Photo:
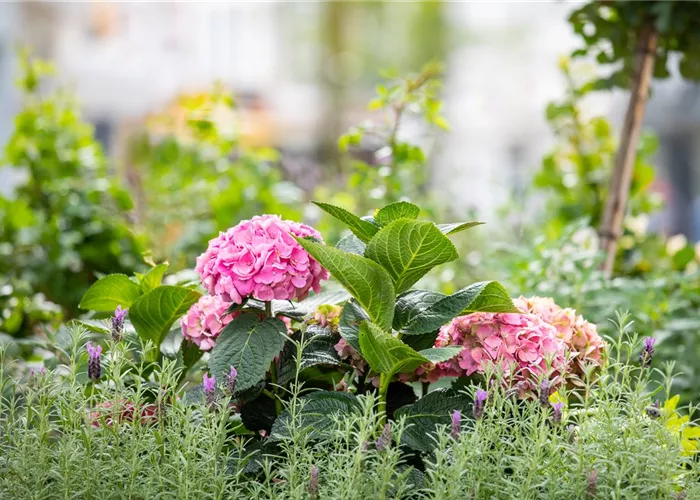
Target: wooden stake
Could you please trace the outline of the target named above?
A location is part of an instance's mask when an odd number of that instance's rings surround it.
[[[616,153],[614,170],[610,182],[608,195],[600,231],[602,247],[606,254],[603,270],[607,278],[612,275],[617,248],[617,240],[621,233],[637,151],[641,129],[653,71],[658,34],[650,22],[641,29],[637,48],[634,78],[629,102],[622,131],[620,143]]]

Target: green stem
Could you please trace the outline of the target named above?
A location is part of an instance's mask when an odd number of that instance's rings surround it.
[[[276,360],[272,359],[270,366],[270,371],[272,387],[273,399],[275,403],[276,414],[279,415],[282,410],[282,404],[280,399],[277,394],[277,386],[276,386],[278,378],[277,371],[277,367]],[[265,318],[273,318],[272,305],[271,301],[265,301]]]
[[[386,422],[387,417],[386,412],[386,405],[387,393],[389,384],[391,377],[387,375],[389,374],[383,373],[380,376],[379,397],[378,408],[380,416],[380,422],[383,426]]]

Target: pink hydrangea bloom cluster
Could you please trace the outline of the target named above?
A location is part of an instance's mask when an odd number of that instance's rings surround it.
[[[354,349],[345,339],[341,337],[338,343],[334,347],[340,359],[350,364],[355,369],[358,374],[364,374],[367,367],[366,363],[359,352]]]
[[[242,303],[244,297],[249,297],[263,301],[303,299],[311,289],[319,293],[321,282],[328,279],[329,273],[300,246],[293,236],[322,238],[316,230],[303,224],[284,220],[274,215],[262,215],[242,222],[211,240],[208,248],[197,260],[196,270],[200,274],[202,282],[211,295],[218,295],[228,302]]]
[[[535,315],[529,314],[497,313],[473,313],[468,315],[457,317],[450,323],[442,327],[435,343],[435,347],[458,345],[466,347],[459,355],[451,360],[432,367],[421,367],[424,380],[433,381],[443,376],[471,375],[475,373],[484,373],[490,365],[497,365],[513,384],[520,383],[520,387],[532,389],[536,387],[537,377],[545,373],[553,379],[565,364],[565,345],[557,336],[556,329]],[[546,373],[550,368],[552,372]]]
[[[208,351],[213,348],[222,329],[235,317],[240,313],[225,314],[231,303],[227,302],[220,296],[203,295],[189,310],[187,315],[180,319],[183,336],[193,342],[203,351]]]
[[[606,343],[600,336],[595,325],[587,321],[573,309],[560,307],[549,297],[534,297],[526,298],[521,296],[514,301],[515,306],[522,311],[533,314],[537,316],[554,327],[557,332],[557,337],[563,341],[570,352],[575,353],[570,369],[573,373],[581,373],[583,364],[589,364],[602,365],[602,356],[605,351]]]

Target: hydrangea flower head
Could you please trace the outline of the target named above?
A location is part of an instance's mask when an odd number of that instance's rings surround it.
[[[229,314],[225,314],[231,304],[227,302],[220,296],[203,295],[196,303],[192,305],[187,313],[180,321],[182,333],[185,338],[193,342],[203,351],[209,351],[215,346],[217,337],[225,326],[241,313],[237,312]]]
[[[563,341],[570,352],[577,354],[571,367],[573,372],[582,373],[582,363],[602,364],[602,355],[606,349],[606,344],[597,331],[596,325],[588,322],[572,308],[562,308],[555,303],[553,299],[546,297],[534,297],[526,298],[522,296],[514,300],[515,306],[524,312],[531,313],[540,318],[545,322],[555,327],[557,337]]]
[[[546,373],[550,367],[558,371],[565,365],[564,343],[556,336],[556,329],[533,314],[498,313],[474,313],[455,318],[452,322],[442,327],[435,343],[435,347],[454,345],[466,347],[458,356],[447,362],[438,364],[430,373],[434,378],[437,371],[440,376],[450,376],[471,375],[475,373],[483,374],[490,365],[494,365],[514,383],[523,382],[531,389],[535,389],[537,376]]]
[[[329,273],[301,247],[294,237],[313,237],[320,240],[321,236],[316,230],[303,224],[284,220],[275,215],[262,215],[242,222],[211,240],[207,249],[197,260],[196,270],[200,274],[202,282],[211,295],[220,295],[226,301],[240,304],[246,296],[262,301],[304,299],[311,289],[319,293],[321,282],[328,279]]]

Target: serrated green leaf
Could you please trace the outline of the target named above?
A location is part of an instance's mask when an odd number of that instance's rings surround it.
[[[465,230],[485,223],[479,222],[474,221],[472,222],[451,223],[447,224],[437,224],[438,229],[445,235],[451,235]]]
[[[359,339],[362,355],[373,370],[391,376],[397,373],[411,372],[429,360],[399,340],[372,323],[365,321],[360,326]]]
[[[394,221],[402,218],[413,219],[417,219],[420,213],[420,208],[417,206],[408,202],[400,201],[386,206],[375,213],[374,218],[380,225],[385,226]]]
[[[155,345],[159,346],[175,321],[185,314],[189,309],[202,295],[198,292],[188,288],[173,286],[160,286],[141,296],[129,308],[129,317],[139,337],[145,340],[151,340]]]
[[[187,339],[183,339],[183,340],[180,346],[180,352],[185,368],[188,369],[195,365],[203,355],[204,353],[195,343]]]
[[[370,222],[366,221],[346,210],[340,207],[325,203],[313,201],[313,203],[330,215],[347,225],[352,232],[362,241],[366,243],[378,232],[379,227]]]
[[[434,436],[438,426],[449,426],[451,422],[451,414],[458,409],[462,414],[462,423],[468,422],[471,409],[472,401],[468,395],[448,390],[440,389],[431,392],[413,404],[398,409],[395,413],[395,418],[406,417],[406,427],[401,439],[401,443],[415,450],[429,452],[435,448],[436,443]]]
[[[397,330],[402,330],[406,325],[410,324],[413,319],[438,301],[446,297],[443,293],[427,290],[410,290],[397,297],[393,324],[393,328]]]
[[[360,325],[365,321],[370,319],[368,315],[356,301],[352,299],[345,304],[340,316],[338,328],[341,335],[351,347],[353,347],[356,351],[361,352],[359,341],[359,335]]]
[[[421,335],[436,330],[459,315],[474,312],[521,313],[513,304],[509,295],[503,286],[495,281],[475,283],[469,286],[441,299],[426,307],[415,301],[407,301],[402,304],[408,310],[411,305],[417,309],[414,314],[402,313],[406,316],[410,316],[411,320],[400,330],[407,335]]]
[[[111,274],[102,278],[93,284],[86,292],[83,296],[79,306],[82,309],[100,312],[113,312],[119,305],[123,308],[129,308],[141,294],[141,290],[138,284],[131,280],[125,274]]]
[[[390,328],[393,318],[395,302],[395,295],[391,277],[383,268],[373,261],[361,256],[356,255],[306,239],[297,238],[297,240],[323,267],[327,269],[336,280],[341,283],[366,311],[372,320],[383,328]]]
[[[379,231],[369,243],[365,253],[367,257],[380,264],[389,274],[393,281],[396,292],[400,293],[408,289],[434,267],[456,259],[458,255],[456,249],[449,239],[431,222],[423,222],[405,219],[401,219],[390,223]]]
[[[463,350],[463,346],[446,346],[448,347],[430,348],[419,351],[419,354],[427,359],[434,364],[444,362],[449,360],[460,354]]]
[[[359,414],[362,410],[361,405],[356,397],[350,393],[342,392],[318,391],[302,398],[301,410],[297,414],[297,421],[295,425],[298,429],[308,431],[312,439],[317,439],[326,435],[333,427],[335,422],[334,417],[340,415]],[[290,426],[292,417],[288,409],[277,418],[271,430],[270,440],[274,441],[291,437]]]
[[[364,255],[365,250],[366,246],[360,239],[353,234],[351,234],[342,238],[336,245],[336,248],[351,253],[358,255]]]
[[[276,318],[261,318],[255,313],[244,313],[232,320],[221,332],[209,360],[210,372],[220,381],[225,380],[225,375],[229,373],[231,365],[238,371],[236,390],[243,391],[253,386],[263,378],[268,370],[273,359],[281,353],[286,339],[286,325],[280,320]]]
[[[168,263],[161,263],[149,270],[141,279],[140,286],[142,293],[145,293],[158,287],[161,283],[164,275],[168,268]]]
[[[314,366],[338,366],[342,364],[335,348],[337,337],[323,336],[314,337],[305,347],[299,365],[300,372]],[[296,367],[297,350],[296,345],[290,343],[291,347],[291,351],[287,357],[287,362],[281,365],[278,376],[278,384],[285,384],[294,379],[296,371]]]

